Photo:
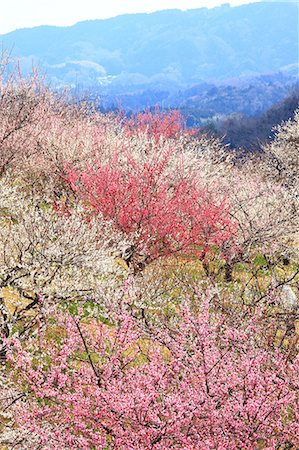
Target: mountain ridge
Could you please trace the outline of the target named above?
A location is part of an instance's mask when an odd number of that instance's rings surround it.
[[[73,26],[63,27],[43,25],[38,27],[21,29],[0,36],[3,48],[12,49],[12,53],[19,58],[24,70],[30,70],[33,64],[39,65],[54,85],[72,85],[124,87],[130,85],[138,87],[152,84],[159,85],[189,86],[203,81],[222,80],[233,77],[256,75],[269,72],[279,71],[282,67],[298,63],[298,5],[294,3],[277,3],[259,2],[233,7],[227,4],[212,9],[202,8],[183,11],[176,9],[160,11],[153,13],[127,14],[108,19],[96,19],[79,22]]]

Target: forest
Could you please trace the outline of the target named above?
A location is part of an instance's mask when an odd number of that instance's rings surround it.
[[[77,102],[66,92],[53,92],[36,71],[24,77],[17,64],[12,72],[8,54],[3,54],[0,71],[0,450],[24,449],[212,450],[295,449],[299,447],[299,239],[298,230],[299,196],[299,112],[275,127],[272,139],[257,152],[240,153],[229,148],[218,138],[187,126],[179,110],[147,110],[128,116],[121,112],[104,114],[88,101]]]

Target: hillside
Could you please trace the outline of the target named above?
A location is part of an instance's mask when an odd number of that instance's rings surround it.
[[[148,110],[128,117],[124,114],[102,114],[86,102],[70,101],[69,95],[54,92],[36,76],[24,78],[16,65],[12,76],[4,76],[11,68],[8,57],[1,61],[3,75],[0,84],[0,448],[19,450],[195,450],[278,450],[299,448],[299,251],[298,228],[299,204],[299,112],[277,129],[274,139],[258,154],[236,161],[234,154],[217,139],[185,128],[179,111]]]
[[[275,128],[282,123],[287,121],[294,116],[295,111],[299,108],[299,91],[297,90],[282,101],[275,104],[258,117],[249,117],[245,115],[236,114],[232,114],[217,120],[207,123],[206,130],[214,132],[218,137],[222,138],[224,143],[229,145],[233,148],[242,148],[248,151],[256,151],[261,150],[264,144],[271,141],[274,137],[275,133]]]

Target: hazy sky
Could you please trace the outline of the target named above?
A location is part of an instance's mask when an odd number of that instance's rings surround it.
[[[259,0],[152,0],[145,1],[141,0],[38,0],[0,0],[1,7],[0,12],[0,35],[19,28],[30,27],[41,25],[71,25],[81,20],[107,18],[126,13],[147,12],[151,12],[159,10],[176,8],[183,9],[188,9],[204,7],[212,7],[228,2],[232,5],[238,5],[244,3],[256,2]]]

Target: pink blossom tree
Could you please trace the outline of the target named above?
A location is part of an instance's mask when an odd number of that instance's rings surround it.
[[[15,368],[15,379],[19,380],[20,389],[26,393],[26,401],[16,409],[16,417],[20,426],[39,436],[42,446],[54,449],[107,449],[249,449],[277,449],[284,445],[295,449],[299,444],[299,410],[298,400],[299,374],[298,357],[291,360],[285,352],[258,344],[261,334],[257,316],[248,324],[235,329],[225,325],[223,318],[211,317],[207,305],[196,315],[185,308],[174,323],[157,326],[139,322],[124,311],[117,316],[114,325],[105,325],[101,322],[91,321],[85,323],[67,315],[56,314],[46,335],[37,343],[24,349],[17,340],[11,344],[8,355]]]

